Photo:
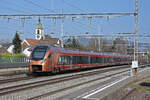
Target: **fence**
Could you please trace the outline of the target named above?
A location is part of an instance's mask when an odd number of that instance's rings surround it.
[[[28,63],[29,62],[29,58],[25,57],[0,57],[0,63],[3,62],[12,63],[23,62],[27,62]]]

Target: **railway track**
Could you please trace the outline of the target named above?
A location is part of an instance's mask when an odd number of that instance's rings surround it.
[[[46,94],[42,94],[28,99],[29,100],[38,100],[42,98],[50,96],[58,93],[61,92],[74,88],[84,85],[91,83],[95,81],[96,81],[106,78],[119,74],[123,73],[127,71],[128,71],[130,70],[127,70],[120,72],[110,75],[109,75],[99,78],[85,82],[74,85],[73,85],[69,87],[63,88],[55,91],[44,93]]]
[[[8,68],[6,69],[0,69],[0,77],[11,76],[19,75],[24,74],[28,72],[28,68],[23,69],[25,68],[21,69],[23,68],[9,68],[11,69]]]
[[[16,78],[12,78],[8,79],[0,80],[0,85],[12,82],[16,82],[26,80],[34,79],[36,77],[20,77]]]
[[[24,74],[25,75],[21,74],[4,74],[6,75],[2,75],[0,79],[0,85],[12,82],[16,82],[21,81],[33,79],[41,77],[42,76],[34,77],[30,75],[30,78],[28,75],[28,77]],[[50,77],[52,76],[47,76]],[[21,75],[21,76],[20,77],[20,75]],[[45,77],[46,77],[46,76],[45,75]]]
[[[4,78],[0,79],[0,85],[11,82],[16,82],[26,80],[35,79],[35,77],[29,77],[23,76],[25,77],[21,77],[19,76],[24,74],[19,73],[21,74],[10,74],[0,75],[0,76],[7,77],[7,78]],[[14,77],[15,75],[15,79]],[[9,77],[10,78],[8,78],[8,77]],[[37,77],[36,76],[36,78],[37,78]]]
[[[107,72],[111,70],[118,70],[123,68],[121,67],[119,68],[113,68],[105,70],[101,70],[97,71],[84,73],[80,74],[76,74],[74,75],[62,77],[51,79],[44,80],[35,82],[28,83],[19,85],[13,86],[8,87],[0,88],[0,96],[16,92],[24,91],[25,90],[32,89],[38,87],[40,87],[46,85],[51,85],[57,83],[71,80],[76,79],[83,77],[91,76],[94,75]],[[112,76],[113,75],[108,75],[108,76],[100,78],[101,79]],[[120,72],[121,73],[122,73],[130,70],[128,68],[127,70]],[[119,74],[119,73],[115,73],[117,74],[112,74],[114,75]]]
[[[84,85],[91,83],[95,81],[96,81],[106,78],[119,74],[129,71],[128,69],[117,73],[116,73],[109,75],[107,75],[103,77],[88,81],[89,82],[85,82],[70,86],[71,87],[67,87],[54,91],[45,93],[34,97],[27,99],[30,100],[37,100],[47,97],[54,95],[58,93],[60,93],[64,91],[66,91],[70,89],[78,87]],[[123,98],[120,100],[124,100],[124,98],[128,96],[128,95],[134,91],[136,90],[134,89]],[[140,67],[144,67],[146,66],[142,66]]]
[[[20,75],[25,73],[9,73],[7,74],[1,74],[0,77],[11,76]]]
[[[100,78],[95,79],[85,82],[74,85],[73,85],[69,87],[63,88],[55,91],[44,93],[46,94],[42,94],[28,99],[29,100],[38,100],[42,98],[54,95],[58,93],[72,89],[78,87],[89,84],[96,81],[101,80],[106,78],[111,77],[115,75],[123,73],[127,71],[129,70],[127,70],[125,71],[124,71],[110,75],[105,76]]]
[[[100,74],[114,70],[114,71],[117,70],[125,68],[128,68],[126,67],[128,66],[121,67],[123,66],[119,67],[120,66],[116,67],[115,67],[107,69],[103,69],[96,71],[82,73],[78,73],[73,75],[58,77],[58,78],[47,79],[40,81],[32,82],[18,85],[5,87],[4,88],[0,88],[0,96],[2,96],[7,95],[12,93],[21,92],[27,90],[29,90],[47,85],[52,85],[58,83],[65,82],[71,80],[77,79],[82,77],[86,77],[98,74]],[[125,72],[130,71],[128,70],[130,69],[126,69],[126,70],[116,73],[109,75],[107,75],[103,77],[95,79],[90,81],[77,84],[67,87],[66,87],[62,89],[56,90],[42,94],[31,98],[28,99],[30,100],[34,100],[48,96],[50,96],[59,92],[63,91],[76,87],[89,83],[95,81],[103,79],[109,77]],[[52,76],[47,76],[50,77]],[[128,67],[129,68],[129,65]]]

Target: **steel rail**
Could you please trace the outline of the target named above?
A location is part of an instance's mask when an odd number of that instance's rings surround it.
[[[113,76],[119,74],[123,73],[127,71],[130,71],[128,70],[130,69],[119,72],[109,75],[107,75],[103,77],[97,78],[89,81],[76,84],[72,86],[67,87],[62,89],[60,89],[50,92],[48,92],[44,94],[31,98],[27,99],[30,100],[38,100],[45,97],[53,95],[57,93],[71,89],[77,87],[91,83],[99,80]]]
[[[31,98],[28,98],[28,100],[38,100],[48,96],[47,97],[74,88],[94,82],[95,81],[101,80],[101,79],[107,78],[130,70],[125,70],[120,72],[115,73],[110,75],[107,75],[103,77],[97,78],[89,81],[87,82],[84,82],[71,86],[61,89],[50,92],[48,92],[44,94],[42,94]],[[125,95],[125,97],[122,98],[121,100],[124,100],[131,93],[136,90],[134,89],[131,91],[127,95]],[[141,68],[148,65],[142,65],[140,66]],[[148,64],[149,65],[149,64]]]
[[[57,83],[71,80],[76,79],[83,77],[85,77],[98,74],[106,72],[113,70],[117,70],[122,69],[122,67],[118,67],[116,68],[115,66],[115,68],[103,70],[95,71],[92,72],[82,73],[74,75],[62,77],[51,79],[44,80],[35,82],[28,83],[19,85],[13,86],[8,87],[0,88],[0,96],[12,93],[26,90],[42,86],[47,85],[51,85]]]
[[[34,79],[36,77],[21,77],[17,78],[12,78],[8,79],[0,80],[0,85],[12,82],[16,82],[26,80]]]

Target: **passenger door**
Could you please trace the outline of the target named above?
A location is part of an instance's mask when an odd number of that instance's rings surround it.
[[[46,66],[47,71],[51,71],[52,63],[52,53],[49,53],[46,60],[47,60],[46,63],[46,64],[47,68]]]

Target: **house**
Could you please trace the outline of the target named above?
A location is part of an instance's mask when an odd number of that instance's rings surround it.
[[[28,56],[29,57],[32,50],[31,48],[33,48],[36,44],[37,46],[37,44],[39,40],[27,38],[23,40],[22,45],[22,53]]]
[[[31,52],[35,46],[40,45],[56,46],[61,46],[61,41],[57,38],[53,38],[48,35],[44,35],[44,38],[39,40],[35,39],[30,39],[28,38],[24,39],[23,43],[22,41],[22,50],[25,55],[30,56]]]
[[[0,54],[8,53],[7,49],[5,49],[1,44],[0,46]]]
[[[13,54],[13,51],[14,45],[10,45],[7,49],[8,52],[12,54]]]
[[[22,43],[22,51],[25,55],[30,56],[31,52],[35,46],[40,45],[46,45],[53,46],[57,46],[61,47],[62,45],[61,39],[60,41],[59,38],[53,38],[49,35],[44,35],[44,32],[43,27],[40,21],[40,20],[39,18],[39,22],[36,26],[35,33],[35,39],[27,38],[24,39]]]
[[[40,45],[56,46],[57,46],[61,47],[62,45],[61,39],[60,41],[59,38],[53,38],[49,35],[45,35],[44,32],[43,27],[40,21],[40,18],[37,25],[36,24],[35,35],[35,39],[27,38],[25,38],[21,44],[22,44],[22,53],[28,56],[29,57],[31,53],[31,52],[35,46]],[[13,53],[13,49],[14,47],[12,44],[7,50],[8,52]]]

